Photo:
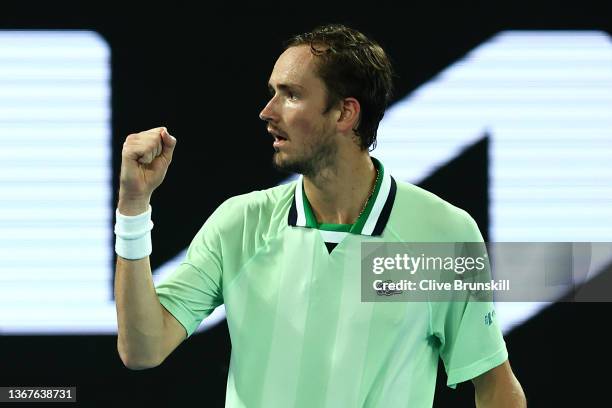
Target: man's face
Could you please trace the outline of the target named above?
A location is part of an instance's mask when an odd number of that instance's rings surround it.
[[[260,118],[268,122],[268,130],[274,137],[273,147],[275,151],[273,161],[276,168],[285,171],[299,173],[309,176],[314,176],[323,168],[328,166],[334,162],[337,149],[337,137],[335,130],[336,109],[324,114],[327,104],[325,84],[316,74],[314,57],[306,45],[288,48],[278,59],[269,80],[271,98],[260,114]]]

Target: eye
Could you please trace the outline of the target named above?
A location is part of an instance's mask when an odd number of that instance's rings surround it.
[[[298,99],[298,96],[294,93],[290,91],[287,92],[288,99],[293,101]]]

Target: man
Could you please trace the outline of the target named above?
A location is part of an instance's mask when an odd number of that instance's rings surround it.
[[[154,289],[149,262],[151,224],[149,201],[153,190],[162,182],[177,142],[163,127],[128,136],[124,145],[116,228],[118,261],[115,289],[119,324],[118,351],[126,367],[140,369],[158,366],[219,304],[225,304],[232,345],[231,365],[228,378],[226,405],[232,407],[423,407],[432,405],[439,356],[444,360],[450,386],[471,379],[475,385],[477,407],[523,407],[526,400],[507,360],[507,351],[496,321],[484,323],[483,316],[491,316],[491,303],[418,302],[368,303],[360,300],[360,246],[362,242],[460,242],[483,241],[475,222],[465,212],[415,186],[394,180],[369,152],[391,93],[391,66],[382,48],[359,32],[340,25],[330,25],[293,38],[276,63],[269,80],[271,98],[260,114],[273,138],[275,167],[302,175],[296,182],[228,199],[211,215],[190,245],[186,259],[170,277]]]

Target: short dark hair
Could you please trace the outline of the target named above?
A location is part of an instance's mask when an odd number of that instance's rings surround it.
[[[340,24],[329,24],[320,26],[309,32],[293,36],[285,44],[285,49],[301,45],[308,45],[313,55],[318,56],[317,73],[324,83],[327,89],[327,106],[325,112],[329,111],[333,106],[346,97],[354,97],[359,101],[361,109],[360,118],[357,126],[354,130],[360,141],[360,146],[364,150],[371,146],[375,147],[378,127],[392,96],[392,80],[393,72],[391,63],[385,52],[379,44],[358,31]]]

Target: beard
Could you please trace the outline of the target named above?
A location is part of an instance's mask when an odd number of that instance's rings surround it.
[[[333,135],[328,134],[322,136],[317,142],[313,143],[309,146],[303,146],[301,155],[282,159],[280,151],[276,150],[272,160],[274,168],[282,172],[289,173],[296,173],[301,174],[306,177],[313,178],[321,174],[322,169],[333,167],[336,157],[338,148],[337,144],[333,141]]]

